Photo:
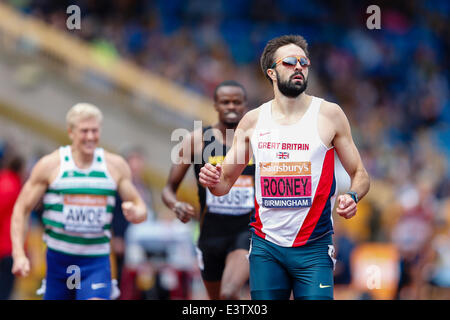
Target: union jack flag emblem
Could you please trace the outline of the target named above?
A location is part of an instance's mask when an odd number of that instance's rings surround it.
[[[277,158],[280,159],[289,159],[289,153],[287,152],[278,152],[277,154]]]

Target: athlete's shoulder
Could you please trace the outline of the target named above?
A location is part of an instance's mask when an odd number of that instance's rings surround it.
[[[105,163],[106,163],[107,168],[113,179],[117,182],[121,180],[122,178],[127,177],[131,177],[131,170],[128,164],[124,158],[120,155],[115,153],[104,150]]]
[[[51,153],[44,156],[37,161],[33,168],[31,173],[31,177],[38,180],[49,180],[53,174],[55,170],[59,170],[60,162],[59,148]]]
[[[196,154],[202,153],[203,143],[203,132],[204,128],[200,127],[201,128],[196,128],[195,130],[191,131],[184,136],[182,141],[182,145],[181,151],[185,152],[185,150],[190,150],[191,155]],[[207,128],[209,127],[204,127]]]
[[[251,129],[255,127],[260,114],[261,106],[247,112],[240,121],[239,126],[240,129]]]
[[[340,119],[342,119],[346,117],[344,112],[342,108],[337,104],[326,100],[323,100],[321,104],[320,113],[328,118],[335,120]]]
[[[324,116],[327,122],[327,127],[333,127],[336,132],[342,132],[349,129],[349,121],[344,111],[338,104],[330,102],[323,100],[320,111],[320,114]]]
[[[42,167],[44,169],[49,169],[54,168],[54,167],[59,165],[60,159],[60,154],[59,149],[52,151],[51,153],[44,156],[36,163],[36,166]]]
[[[104,153],[105,161],[108,166],[112,166],[116,168],[120,168],[127,167],[128,165],[126,161],[121,155],[111,152],[104,150]]]
[[[208,127],[202,128],[198,128],[194,130],[189,132],[184,138],[187,142],[191,142],[191,143],[196,139],[202,139],[203,135],[203,130],[206,128],[210,128],[210,126]]]

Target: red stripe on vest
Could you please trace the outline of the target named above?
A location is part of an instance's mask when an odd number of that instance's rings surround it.
[[[316,225],[319,220],[328,199],[333,182],[334,162],[334,148],[327,151],[325,156],[321,175],[311,207],[306,218],[305,219],[303,224],[299,231],[293,244],[294,247],[304,245],[307,241],[311,235]]]
[[[255,196],[255,222],[251,223],[251,226],[254,227],[254,231],[256,235],[260,236],[260,237],[265,239],[266,235],[262,231],[262,223],[260,219],[259,210],[259,206]]]

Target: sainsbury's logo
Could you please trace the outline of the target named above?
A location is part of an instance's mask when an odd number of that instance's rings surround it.
[[[308,162],[260,162],[260,174],[269,176],[278,175],[311,175],[311,164],[308,160]]]

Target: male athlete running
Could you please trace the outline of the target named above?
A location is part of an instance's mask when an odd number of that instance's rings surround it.
[[[18,198],[14,208],[11,225],[11,236],[13,248],[13,263],[12,272],[19,276],[28,276],[30,269],[30,264],[24,250],[28,219],[31,211],[42,197],[44,206],[43,221],[45,228],[44,240],[47,245],[47,266],[45,299],[55,300],[88,299],[109,299],[111,294],[110,245],[112,213],[115,205],[115,195],[117,190],[123,200],[122,209],[127,220],[133,223],[143,222],[147,215],[147,208],[132,183],[130,169],[122,157],[98,148],[103,114],[98,108],[90,104],[81,103],[72,107],[67,114],[66,118],[71,145],[65,146],[40,159],[34,167]]]
[[[338,197],[337,213],[347,219],[353,217],[357,210],[356,204],[369,190],[369,178],[352,138],[349,122],[342,109],[336,104],[305,94],[310,63],[305,39],[297,35],[288,35],[269,40],[260,59],[262,70],[273,86],[274,99],[247,113],[238,125],[232,146],[221,165],[205,164],[199,175],[199,182],[209,189],[216,196],[226,195],[247,164],[238,161],[244,154],[246,162],[254,156],[256,171],[255,175],[256,193],[255,214],[252,224],[252,243],[250,253],[250,286],[252,299],[289,299],[292,291],[295,299],[333,299],[333,271],[334,263],[332,239],[333,229],[331,215],[336,195],[336,182],[334,168],[334,153],[335,149],[351,180],[350,191]]]
[[[248,279],[249,275],[249,269],[247,257],[250,240],[250,234],[248,226],[250,218],[254,211],[254,164],[243,166],[242,171],[227,196],[219,197],[215,196],[198,183],[198,193],[201,206],[200,229],[197,252],[202,278],[210,299],[239,299],[241,288]],[[232,143],[234,130],[247,109],[246,102],[246,92],[242,85],[234,81],[225,81],[217,86],[214,95],[215,107],[218,113],[219,120],[215,125],[191,132],[183,141],[177,163],[172,165],[167,184],[163,191],[162,199],[168,207],[172,209],[182,222],[187,222],[195,215],[193,207],[187,203],[177,201],[176,192],[192,162],[194,162],[194,168],[197,179],[201,167],[206,163],[214,165],[222,162],[228,149]]]

